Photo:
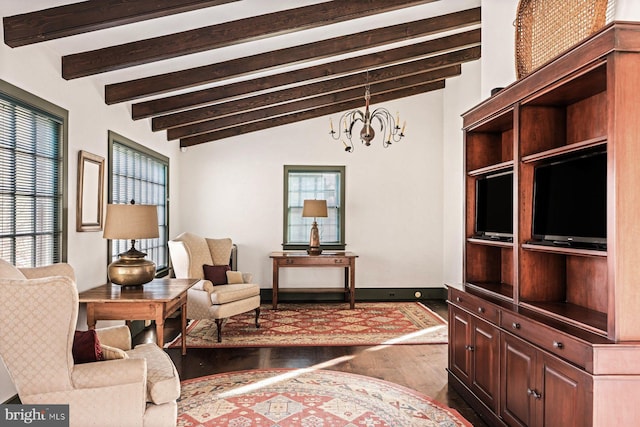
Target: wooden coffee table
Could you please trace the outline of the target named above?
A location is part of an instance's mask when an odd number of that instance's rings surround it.
[[[186,355],[186,312],[187,290],[196,283],[198,279],[156,279],[140,287],[128,288],[109,283],[79,293],[79,302],[87,304],[87,323],[89,328],[94,330],[97,320],[155,320],[156,326],[157,345],[162,348],[164,344],[164,321],[181,307],[182,347],[182,354]]]

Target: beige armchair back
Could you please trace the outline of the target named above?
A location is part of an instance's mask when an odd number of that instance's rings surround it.
[[[180,394],[180,384],[176,369],[168,355],[154,344],[142,344],[131,351],[129,329],[124,325],[97,331],[100,343],[121,349],[124,358],[81,364],[74,364],[72,349],[78,314],[78,294],[74,279],[73,269],[66,263],[41,268],[18,270],[4,260],[0,261],[0,356],[8,371],[23,404],[69,404],[70,426],[175,426],[177,418],[177,399]]]

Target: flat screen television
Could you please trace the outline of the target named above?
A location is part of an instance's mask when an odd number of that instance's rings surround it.
[[[537,166],[534,171],[534,190],[532,236],[536,240],[559,245],[591,247],[598,249],[606,249],[607,208],[607,158],[606,151],[601,151]]]
[[[513,236],[513,170],[479,177],[476,181],[476,201],[475,224],[475,236],[482,238],[486,238],[500,240],[511,240]]]

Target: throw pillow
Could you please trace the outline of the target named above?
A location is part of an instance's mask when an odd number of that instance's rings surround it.
[[[214,285],[220,285],[227,284],[227,279],[226,272],[231,269],[229,265],[207,265],[203,265],[204,277],[205,279],[210,281]]]
[[[99,361],[102,360],[102,352],[98,337],[95,330],[89,330],[85,331],[75,331],[72,352],[75,364],[79,364]]]
[[[107,345],[101,344],[102,360],[128,359],[129,357],[127,353],[121,349]]]
[[[232,271],[230,270],[226,272],[227,283],[230,284],[239,284],[244,283],[242,273],[237,271]]]

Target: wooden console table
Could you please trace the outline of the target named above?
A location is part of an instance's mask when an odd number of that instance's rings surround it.
[[[355,260],[358,256],[351,252],[324,252],[319,255],[310,255],[305,252],[279,252],[271,252],[270,257],[273,261],[273,308],[277,310],[278,298],[279,292],[310,292],[315,293],[338,292],[345,293],[345,301],[349,301],[351,310],[355,307]],[[279,269],[283,267],[339,267],[344,268],[344,288],[291,288],[279,289]]]
[[[87,324],[90,329],[94,329],[97,320],[154,320],[156,324],[157,345],[162,348],[164,344],[164,320],[181,308],[182,346],[182,354],[186,355],[186,312],[187,290],[196,283],[197,279],[156,279],[140,287],[132,288],[126,288],[109,283],[79,293],[79,302],[87,304]]]

